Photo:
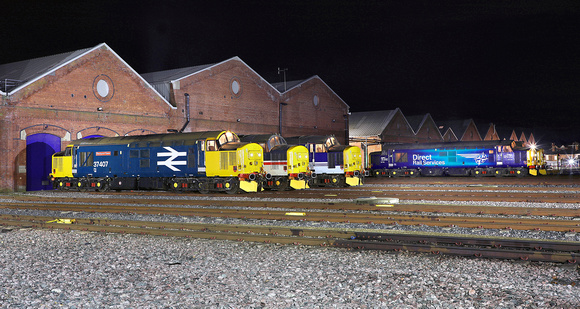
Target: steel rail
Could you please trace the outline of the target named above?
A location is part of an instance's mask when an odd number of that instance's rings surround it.
[[[262,226],[199,224],[114,220],[76,219],[70,224],[52,223],[51,217],[17,216],[12,218],[0,218],[0,225],[27,228],[58,229],[110,233],[184,237],[283,244],[318,246],[330,246],[351,249],[408,251],[435,254],[466,256],[482,258],[516,259],[534,261],[546,261],[562,263],[578,264],[580,242],[564,242],[486,238],[476,237],[438,236],[413,233],[383,233],[331,230],[327,229]],[[507,250],[498,248],[515,246],[532,248],[535,250]],[[371,238],[383,240],[400,241],[396,243],[385,241],[374,241],[358,240],[358,238]],[[545,248],[563,250],[568,252],[547,252]],[[438,243],[454,243],[456,246],[443,246]],[[434,244],[416,244],[420,240]],[[481,247],[459,247],[466,245],[477,245]],[[480,246],[493,246],[493,248],[484,248]]]
[[[325,212],[305,210],[298,213],[268,209],[260,210],[213,208],[204,208],[162,207],[151,208],[147,207],[133,207],[109,205],[82,206],[68,205],[25,205],[20,204],[16,205],[0,205],[0,208],[7,208],[45,210],[68,212],[81,211],[95,213],[121,213],[151,215],[163,214],[167,215],[213,217],[246,219],[304,221],[325,221],[343,223],[359,223],[417,225],[422,225],[446,227],[490,228],[499,229],[535,230],[566,232],[580,230],[580,221],[571,220],[551,219],[543,220],[539,219],[519,218],[472,217],[436,215],[398,215],[369,212],[358,213],[352,212]]]
[[[447,255],[481,258],[504,259],[531,261],[545,261],[562,263],[577,264],[580,260],[580,254],[576,253],[562,252],[551,252],[524,250],[509,250],[494,248],[484,248],[462,247],[416,244],[367,241],[345,240],[336,240],[332,245],[336,247],[365,250],[400,251],[407,251]]]
[[[141,206],[161,205],[184,206],[211,206],[268,208],[338,210],[367,211],[383,212],[388,211],[421,212],[467,214],[488,214],[534,216],[567,217],[580,218],[580,208],[559,208],[498,206],[452,205],[441,203],[404,204],[396,203],[385,203],[385,198],[375,196],[362,198],[358,197],[350,202],[320,202],[312,201],[308,202],[290,201],[269,201],[260,199],[249,201],[241,200],[237,201],[225,200],[179,200],[157,199],[133,199],[126,197],[119,197],[103,199],[86,198],[25,196],[23,197],[16,197],[11,201],[0,201],[0,207],[7,205],[16,207],[20,205],[27,208],[36,207],[42,208],[60,204],[63,208],[68,204],[80,204],[84,207],[97,206],[108,204],[132,204],[136,207]],[[119,209],[130,209],[134,206],[119,206]]]

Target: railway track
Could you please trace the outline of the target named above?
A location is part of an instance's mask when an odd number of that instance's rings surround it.
[[[163,215],[196,217],[211,217],[268,220],[303,221],[347,223],[357,223],[398,225],[424,225],[446,227],[487,228],[502,229],[536,230],[566,232],[580,230],[580,220],[571,220],[550,218],[546,219],[510,218],[493,218],[480,216],[475,217],[436,215],[404,215],[384,214],[375,211],[371,212],[317,211],[300,209],[299,211],[272,210],[265,208],[261,210],[251,209],[232,209],[220,207],[200,208],[168,207],[132,207],[112,205],[84,205],[80,207],[75,205],[25,205],[9,206],[0,204],[0,208],[11,208],[65,212],[74,212],[79,211],[95,213],[101,213],[103,217],[108,213],[122,213],[148,215]]]
[[[408,233],[363,232],[352,229],[328,229],[296,227],[248,225],[181,223],[96,219],[68,219],[54,220],[50,217],[28,216],[1,216],[0,221],[1,226],[16,226],[22,228],[37,228],[74,230],[92,232],[199,238],[295,245],[326,246],[360,250],[407,251],[479,258],[516,259],[527,261],[544,261],[573,264],[580,264],[580,243],[552,241],[501,239],[485,237],[471,237],[434,234]]]
[[[403,225],[416,226],[461,227],[477,230],[492,229],[567,232],[573,235],[580,230],[580,207],[575,206],[580,200],[580,192],[577,182],[560,186],[547,183],[514,188],[504,186],[495,179],[491,182],[475,183],[469,178],[463,183],[453,180],[451,185],[408,185],[403,182],[396,185],[385,186],[387,179],[382,182],[373,181],[363,187],[336,189],[316,189],[278,192],[266,191],[255,194],[240,194],[232,197],[221,194],[203,195],[193,193],[137,192],[77,193],[73,192],[57,192],[50,194],[17,194],[0,198],[0,211],[21,210],[45,212],[47,216],[0,215],[0,223],[6,230],[10,226],[156,235],[321,246],[332,246],[353,249],[369,249],[424,252],[432,254],[446,254],[487,258],[504,258],[537,261],[541,260],[577,264],[579,242],[566,242],[557,250],[548,248],[557,246],[556,242],[527,239],[523,241],[525,246],[518,247],[514,239],[488,238],[469,236],[420,234],[410,237],[408,233],[399,233],[387,229]],[[260,224],[214,224],[111,220],[111,214],[122,214],[127,217],[149,215],[154,220],[159,216],[169,218],[191,217],[228,219],[237,218],[239,222],[251,222]],[[336,229],[274,226],[267,222],[275,222],[291,225],[298,221],[309,221],[312,225],[331,223],[341,227]],[[479,206],[476,201],[489,201],[513,202],[502,206]],[[354,224],[370,227],[363,231],[350,228]],[[544,206],[549,203],[567,204],[556,208]],[[413,204],[405,200],[421,200],[422,203]],[[380,223],[384,229],[373,230]],[[385,226],[390,237],[384,237]],[[525,207],[519,207],[518,202],[526,203]],[[452,203],[457,201],[463,201],[460,206]]]

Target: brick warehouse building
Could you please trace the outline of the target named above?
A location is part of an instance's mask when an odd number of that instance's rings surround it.
[[[0,65],[2,103],[0,109],[1,156],[0,161],[0,190],[38,190],[49,189],[48,178],[51,154],[65,148],[70,141],[91,136],[114,136],[165,133],[169,129],[181,129],[185,123],[187,114],[185,92],[190,95],[190,122],[184,131],[200,131],[220,129],[229,129],[242,134],[285,132],[289,134],[336,134],[343,141],[348,127],[336,120],[347,117],[349,107],[318,77],[308,79],[295,88],[282,93],[263,79],[237,57],[213,65],[199,66],[195,72],[170,79],[164,92],[162,83],[153,85],[136,72],[105,43],[95,47],[63,54]],[[304,118],[291,113],[308,113]]]
[[[190,121],[186,131],[200,131],[222,129],[228,129],[241,134],[280,133],[284,136],[335,134],[342,144],[347,141],[345,133],[348,127],[344,120],[349,111],[349,106],[317,76],[301,81],[290,82],[292,86],[287,90],[279,89],[265,80],[237,56],[219,63],[143,74],[141,75],[168,101],[177,108],[174,125],[176,129],[181,128],[189,111]],[[189,95],[190,104],[188,108],[185,94]]]

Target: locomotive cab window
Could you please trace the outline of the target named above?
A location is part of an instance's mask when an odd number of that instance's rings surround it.
[[[218,145],[221,146],[231,142],[238,142],[240,141],[238,137],[237,139],[237,136],[231,132],[228,131],[221,135],[218,139],[219,143]]]
[[[408,156],[406,152],[404,153],[395,153],[395,162],[403,163],[404,162],[408,162]]]
[[[339,144],[335,137],[333,136],[332,136],[328,138],[325,144],[327,149]]]
[[[324,144],[316,144],[315,147],[315,152],[319,153],[326,152],[326,149]]]
[[[216,145],[216,141],[214,140],[208,140],[207,143],[207,150],[209,151],[213,151],[217,150]]]

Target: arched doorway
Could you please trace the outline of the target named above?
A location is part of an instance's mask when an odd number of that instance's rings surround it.
[[[52,134],[40,133],[26,137],[27,144],[26,153],[26,169],[27,175],[26,179],[27,191],[50,190],[52,189],[49,179],[49,175],[51,171],[51,158],[54,153],[60,151],[61,145],[61,138]]]

